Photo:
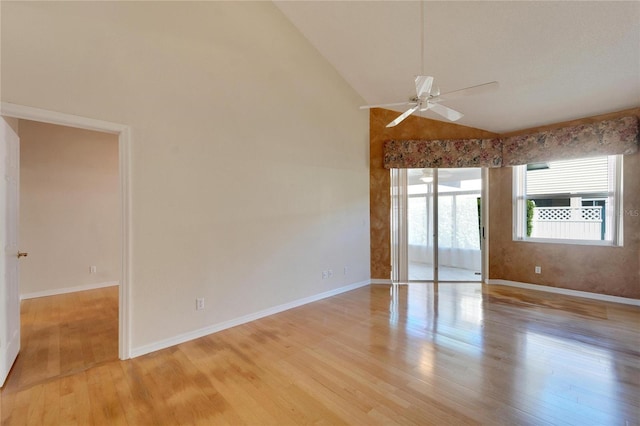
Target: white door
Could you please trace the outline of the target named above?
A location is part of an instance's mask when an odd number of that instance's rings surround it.
[[[20,314],[18,252],[18,236],[19,176],[19,137],[4,117],[0,117],[0,182],[0,213],[1,217],[0,248],[0,311],[0,385],[3,385],[20,349]]]

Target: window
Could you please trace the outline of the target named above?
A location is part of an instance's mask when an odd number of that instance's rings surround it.
[[[514,239],[524,241],[551,242],[622,246],[622,220],[620,215],[622,196],[622,156],[618,155],[541,163],[536,163],[514,167]]]

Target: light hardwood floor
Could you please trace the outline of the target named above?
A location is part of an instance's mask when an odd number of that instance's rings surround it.
[[[471,424],[538,425],[544,424],[621,425],[640,423],[640,308],[511,288],[473,284],[411,284],[391,294],[387,286],[365,287],[131,360],[117,361],[117,288],[111,288],[22,302],[23,348],[1,394],[1,425],[77,424],[82,425],[240,424],[259,425],[318,424],[322,425],[429,424],[448,425]]]

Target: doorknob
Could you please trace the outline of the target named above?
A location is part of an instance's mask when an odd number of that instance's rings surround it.
[[[26,252],[21,252],[19,250],[17,255],[18,259],[22,257],[27,257],[28,255],[28,253]]]

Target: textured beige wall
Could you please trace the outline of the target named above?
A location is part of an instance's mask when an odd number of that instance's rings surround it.
[[[131,318],[133,351],[139,351],[201,329],[369,279],[368,112],[357,109],[363,101],[271,2],[2,2],[2,101],[124,124],[131,127]],[[206,310],[195,311],[195,299],[205,297]],[[333,278],[322,280],[322,270],[333,269]]]
[[[20,228],[21,250],[30,254],[20,262],[20,294],[47,292],[65,288],[118,281],[120,277],[120,214],[118,190],[118,136],[24,120],[20,120],[19,133],[21,143]],[[89,273],[92,265],[96,267],[96,274]]]
[[[640,209],[640,153],[624,156],[624,208],[628,213],[623,216],[624,224],[624,247],[610,247],[538,243],[513,241],[512,236],[512,168],[493,169],[489,171],[490,220],[489,257],[489,277],[493,279],[501,279],[631,298],[640,298],[640,216],[632,213]],[[529,129],[521,132],[531,132],[595,121],[633,113],[640,117],[640,109],[611,114],[547,126],[543,128]],[[534,274],[534,268],[537,264],[542,267],[542,274]]]
[[[405,119],[401,125],[386,129],[387,124],[398,116],[398,112],[382,109],[371,109],[370,114],[370,169],[371,261],[371,278],[376,279],[390,279],[391,269],[390,244],[390,175],[389,170],[383,167],[383,146],[385,141],[391,139],[428,139],[487,138],[496,137],[495,133],[445,122],[433,120],[414,115]]]

